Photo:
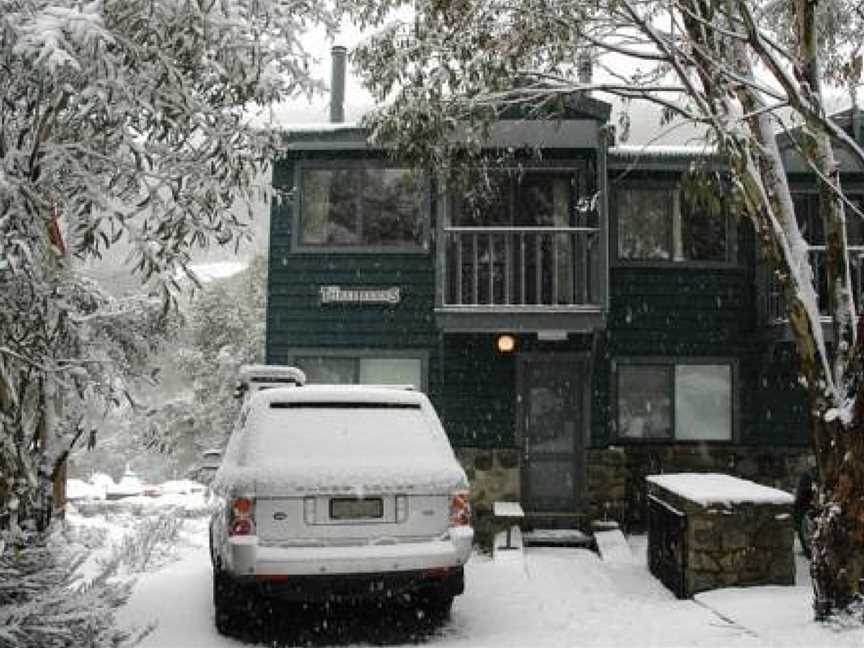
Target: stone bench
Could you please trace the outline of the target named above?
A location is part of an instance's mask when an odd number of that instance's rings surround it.
[[[795,577],[794,546],[794,527],[792,517],[793,496],[786,492],[727,475],[714,473],[679,473],[647,476],[648,510],[648,563],[650,571],[680,598],[687,598],[699,592],[722,587],[772,584],[792,585]]]
[[[506,524],[506,545],[501,547],[495,548],[508,550],[520,548],[512,546],[512,525],[522,520],[526,516],[519,502],[499,501],[493,502],[493,513],[496,523],[502,523]]]

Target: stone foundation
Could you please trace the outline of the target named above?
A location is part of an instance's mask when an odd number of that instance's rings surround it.
[[[481,514],[491,511],[493,501],[520,501],[520,453],[518,449],[508,448],[485,449],[461,447],[454,449],[457,457],[466,472],[471,485],[471,500],[476,511]]]
[[[586,450],[587,480],[586,508],[590,518],[618,520],[630,532],[646,530],[647,510],[645,475],[675,472],[715,472],[728,474],[793,493],[800,475],[807,469],[807,460],[811,454],[808,448],[796,447],[768,447],[709,445],[653,445],[647,446],[621,446]]]
[[[583,508],[573,513],[584,513],[587,520],[608,519],[618,521],[629,533],[646,530],[646,502],[645,475],[667,472],[721,472],[794,493],[800,474],[806,470],[809,449],[800,447],[766,447],[688,444],[684,445],[652,445],[642,446],[612,446],[601,449],[586,449],[585,456],[587,474]],[[491,510],[492,502],[499,500],[519,501],[521,493],[520,467],[521,453],[517,448],[485,449],[459,446],[454,450],[471,483],[471,494],[474,507],[480,513]]]
[[[745,502],[703,505],[694,502],[655,484],[648,483],[647,492],[662,502],[686,515],[683,548],[683,596],[691,596],[699,592],[722,587],[776,584],[791,585],[795,583],[794,532],[791,504],[777,504]]]

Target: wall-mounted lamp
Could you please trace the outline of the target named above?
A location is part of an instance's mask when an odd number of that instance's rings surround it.
[[[516,344],[515,336],[508,334],[500,334],[496,340],[496,347],[499,352],[504,354],[514,352]]]

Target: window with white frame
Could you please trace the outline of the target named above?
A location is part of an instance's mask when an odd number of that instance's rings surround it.
[[[703,364],[699,363],[617,362],[617,435],[623,440],[674,441],[732,441],[733,419],[733,372],[731,363]]]
[[[309,384],[365,384],[388,385],[410,385],[418,389],[424,389],[423,362],[419,357],[360,355],[310,354],[295,354],[291,359],[291,363],[302,369],[306,375]]]
[[[621,188],[614,192],[618,245],[618,259],[628,261],[659,261],[682,262],[690,261],[713,262],[730,262],[734,260],[728,218],[724,210],[716,207],[723,202],[717,198],[711,205],[704,197],[691,196],[677,187],[646,187]]]

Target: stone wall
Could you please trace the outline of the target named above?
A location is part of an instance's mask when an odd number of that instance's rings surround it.
[[[611,446],[606,448],[586,450],[586,488],[582,508],[574,513],[584,513],[587,520],[608,519],[617,521],[629,532],[645,531],[646,527],[647,502],[644,475],[668,472],[720,472],[747,479],[793,493],[800,475],[807,467],[808,449],[799,447],[764,447],[697,444],[683,445],[666,445],[653,444],[642,446]],[[499,500],[519,501],[521,492],[520,468],[521,454],[516,448],[488,448],[458,447],[454,449],[471,482],[471,495],[474,508],[481,515],[491,510],[492,502]]]
[[[589,517],[596,519],[613,519],[618,521],[629,531],[645,531],[647,513],[645,475],[674,472],[719,472],[739,477],[793,493],[799,477],[807,468],[807,460],[811,453],[808,448],[796,447],[731,446],[702,444],[682,445],[663,445],[654,444],[643,446],[612,446],[607,448],[587,450],[587,489],[585,507]]]
[[[457,458],[465,470],[471,485],[471,496],[472,504],[476,511],[481,514],[491,511],[493,501],[520,501],[520,454],[517,449],[509,448],[486,449],[465,447],[456,447],[455,451]]]
[[[791,585],[795,583],[794,540],[794,529],[790,505],[741,503],[722,505],[701,506],[654,484],[648,484],[648,492],[669,505],[685,513],[687,517],[684,546],[684,583],[686,596],[691,596],[699,592],[722,587],[776,584]]]

